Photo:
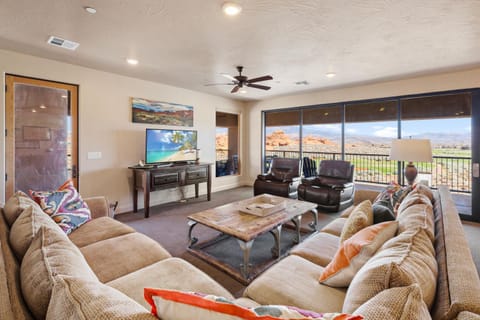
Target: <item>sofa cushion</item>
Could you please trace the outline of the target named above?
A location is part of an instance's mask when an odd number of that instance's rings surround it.
[[[340,237],[341,233],[346,221],[347,221],[347,218],[337,218],[332,221],[326,225],[326,226],[321,229],[321,232],[327,233]],[[353,208],[355,207],[350,207]]]
[[[364,228],[358,232],[341,244],[332,261],[326,267],[320,276],[319,281],[324,284],[335,287],[347,287],[350,283],[357,272],[375,253],[384,243],[395,235],[398,223],[395,221],[390,221],[377,224]]]
[[[334,288],[320,284],[318,280],[324,268],[298,256],[292,255],[280,261],[262,274],[247,287],[244,292],[244,296],[248,297],[261,304],[267,305],[272,304],[289,305],[296,306],[300,308],[317,312],[333,312],[341,310],[345,296],[346,290],[342,288]]]
[[[398,208],[397,215],[409,207],[416,204],[424,204],[433,207],[432,204],[431,200],[425,195],[417,192],[411,191],[400,204]]]
[[[345,319],[348,315],[336,313],[322,314],[293,307],[277,305],[258,306],[251,308],[247,308],[239,305],[223,297],[190,292],[185,292],[173,290],[145,288],[145,298],[152,307],[152,313],[157,315],[161,319],[184,320],[198,319],[221,320],[262,319],[266,320],[285,319],[313,319],[324,320]],[[358,320],[354,317],[348,317],[352,320]],[[361,320],[364,317],[357,317]]]
[[[71,233],[81,225],[91,220],[91,214],[87,204],[85,203],[76,189],[71,179],[69,179],[56,191],[30,191],[32,198],[39,204],[43,211],[49,215],[61,228],[67,235]]]
[[[414,189],[413,191],[424,195],[428,197],[431,202],[432,202],[434,201],[434,197],[433,192],[429,187],[421,183],[417,183],[414,187]]]
[[[30,206],[25,209],[15,221],[12,226],[9,238],[10,238],[10,244],[18,260],[22,260],[34,237],[42,225],[43,226],[60,230],[56,223],[37,206]]]
[[[20,266],[9,244],[9,232],[7,223],[1,213],[0,216],[0,319],[19,319],[17,320],[31,319],[31,316],[25,303],[22,295],[19,275],[20,273]]]
[[[420,286],[423,298],[429,308],[432,304],[434,299],[437,279],[437,264],[434,254],[433,246],[427,233],[424,229],[419,228],[414,230],[407,230],[394,238],[386,242],[382,247],[359,271],[352,281],[348,289],[343,308],[344,312],[351,313],[361,305],[383,290],[393,287],[407,286],[416,283]]]
[[[414,284],[406,287],[399,287],[387,289],[382,291],[359,307],[354,313],[365,317],[365,319],[374,319],[405,320],[409,319],[424,320],[431,319],[428,308],[422,299],[421,291],[418,285]]]
[[[372,205],[370,200],[365,200],[355,207],[355,208],[349,216],[342,229],[340,237],[340,244],[344,241],[360,230],[368,226],[373,224],[373,216]]]
[[[339,237],[328,233],[321,232],[317,234],[310,237],[306,240],[302,242],[291,250],[290,254],[296,255],[304,258],[320,266],[324,267],[330,263],[338,249],[340,244]]]
[[[382,222],[395,220],[395,216],[392,209],[387,205],[386,201],[381,200],[372,204],[373,215],[374,219],[374,224],[380,223]]]
[[[135,232],[135,230],[129,226],[125,224],[113,219],[109,217],[101,217],[89,221],[81,226],[69,235],[70,240],[78,247],[83,247],[100,241]]]
[[[14,222],[26,207],[31,206],[31,205],[36,206],[37,204],[22,191],[18,191],[7,200],[4,206],[3,211],[5,219],[10,227],[11,227]]]
[[[105,283],[135,271],[171,256],[164,248],[155,241],[141,233],[135,232],[97,242],[80,248],[80,250],[88,263],[101,282]]]
[[[397,220],[399,223],[398,233],[401,233],[409,229],[424,228],[432,242],[433,243],[435,239],[435,230],[433,209],[431,205],[423,204],[415,204],[398,213]]]
[[[85,278],[94,281],[98,281],[96,276],[89,267],[79,250],[58,227],[57,229],[42,227],[33,240],[22,261],[20,274],[22,290],[25,300],[34,316],[38,319],[42,319],[45,317],[48,305],[50,301],[52,289],[54,284],[54,277],[60,275],[70,275]]]
[[[107,283],[110,286],[122,292],[142,305],[150,310],[149,304],[145,301],[143,288],[148,287],[152,287],[179,290],[201,292],[225,297],[233,300],[233,296],[224,288],[202,271],[182,259],[176,258],[170,258],[158,262]]]
[[[62,276],[55,278],[55,283],[53,287],[51,299],[56,302],[50,304],[46,315],[46,320],[71,319],[117,319],[146,320],[157,319],[149,311],[136,302],[117,290],[99,282],[83,278]]]

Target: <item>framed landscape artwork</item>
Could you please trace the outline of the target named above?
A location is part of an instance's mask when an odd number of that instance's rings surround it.
[[[193,106],[189,106],[180,104],[158,101],[132,97],[131,99],[132,109],[132,122],[167,125],[172,126],[193,126]]]

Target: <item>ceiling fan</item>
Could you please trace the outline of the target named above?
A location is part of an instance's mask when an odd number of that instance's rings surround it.
[[[221,75],[233,81],[229,83],[207,84],[205,86],[220,85],[232,85],[236,86],[231,90],[231,93],[236,93],[241,88],[245,86],[248,87],[265,90],[269,90],[271,87],[263,85],[255,84],[257,82],[265,81],[269,80],[273,80],[273,76],[267,75],[251,79],[246,76],[242,75],[243,66],[236,66],[237,70],[239,74],[237,76],[233,76],[226,74],[222,73]]]

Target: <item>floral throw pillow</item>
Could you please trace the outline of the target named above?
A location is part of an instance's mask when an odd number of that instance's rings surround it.
[[[62,229],[67,235],[77,228],[91,219],[91,213],[86,203],[82,199],[80,195],[74,186],[72,180],[67,180],[57,191],[36,191],[30,190],[30,194],[34,201],[38,203],[44,212],[48,214]]]
[[[186,320],[197,319],[220,320],[249,320],[256,319],[265,320],[288,319],[351,320],[359,320],[364,317],[338,313],[330,313],[320,314],[312,311],[308,311],[293,307],[273,305],[267,306],[261,306],[250,308],[243,307],[222,297],[182,291],[161,289],[145,288],[144,293],[145,299],[152,307],[152,314],[156,315],[159,319],[170,320]]]
[[[393,180],[386,188],[386,189],[379,194],[375,200],[373,205],[380,205],[389,209],[396,217],[396,214],[398,207],[401,202],[408,194],[412,190],[412,186],[407,186],[403,187]]]

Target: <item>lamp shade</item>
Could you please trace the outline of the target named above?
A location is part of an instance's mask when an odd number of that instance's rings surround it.
[[[404,161],[415,162],[432,162],[432,151],[431,144],[429,139],[396,139],[392,141],[390,153],[390,160]]]

